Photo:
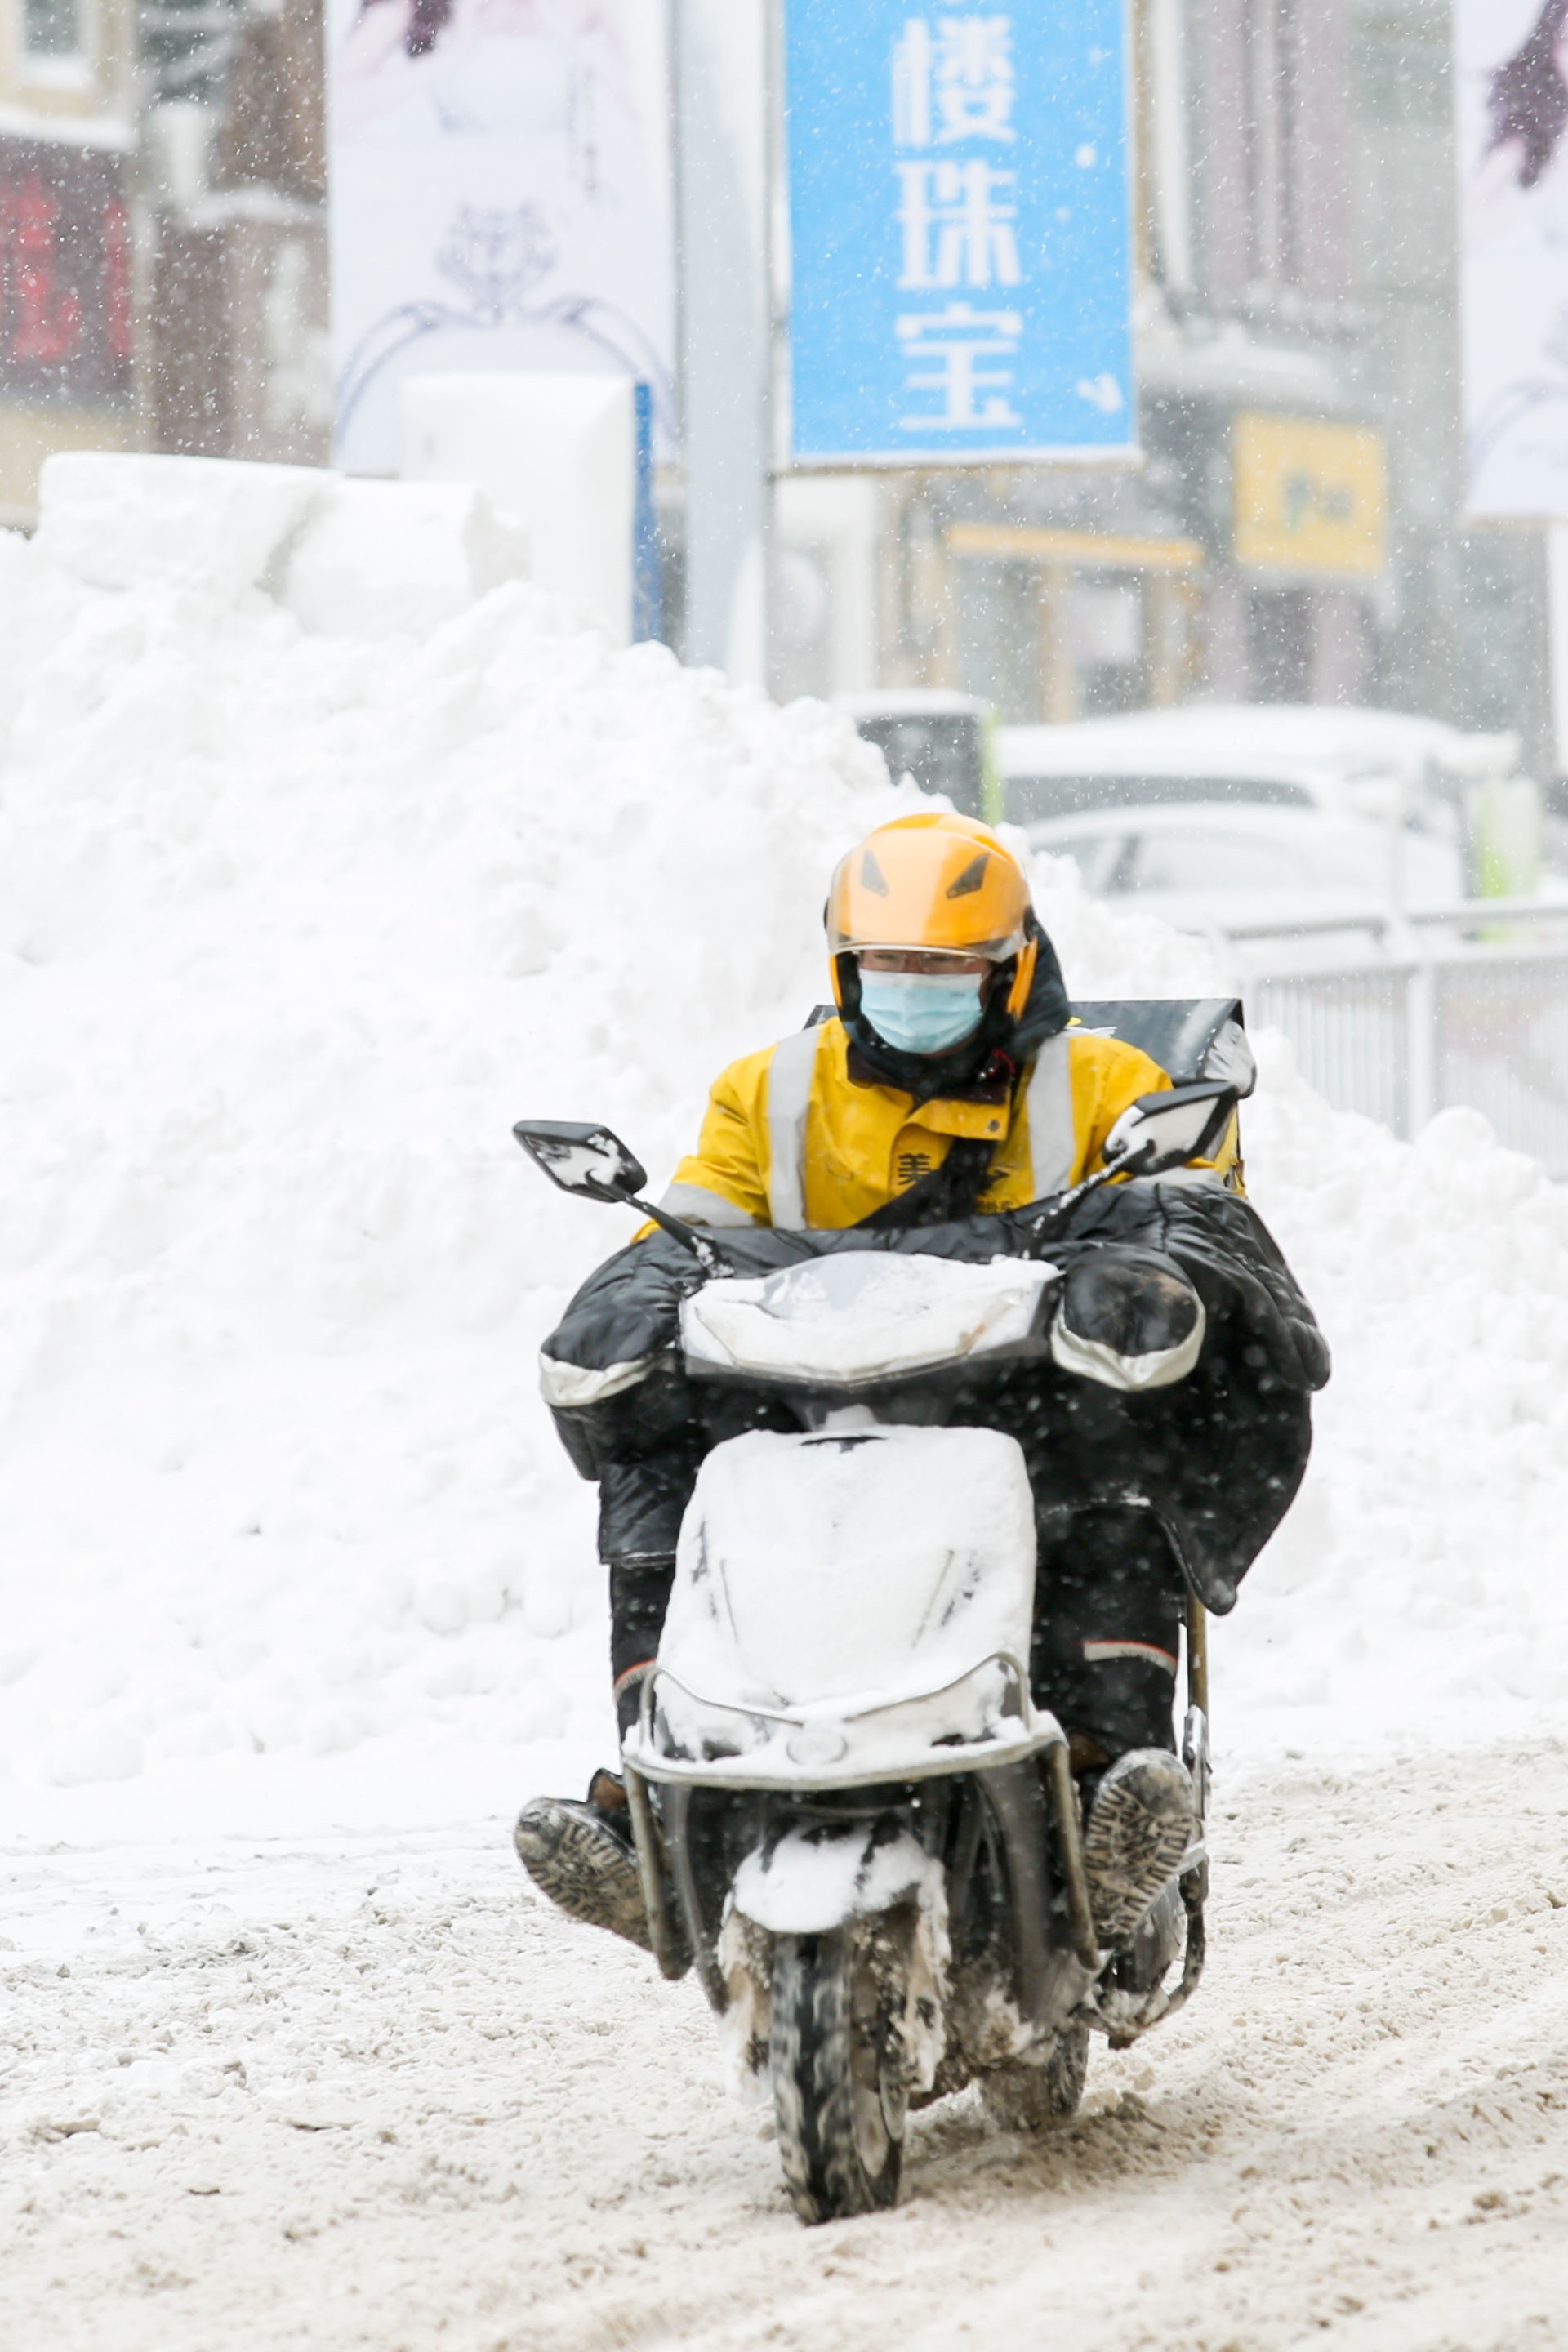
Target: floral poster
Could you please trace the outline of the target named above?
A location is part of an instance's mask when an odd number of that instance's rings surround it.
[[[398,467],[398,387],[413,375],[497,370],[626,373],[650,386],[658,438],[668,446],[673,430],[674,275],[668,79],[663,0],[337,0],[329,16],[336,461],[351,472],[392,473]]]

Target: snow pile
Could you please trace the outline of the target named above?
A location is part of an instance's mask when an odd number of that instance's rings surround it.
[[[1528,1158],[1503,1149],[1479,1114],[1456,1108],[1437,1116],[1413,1147],[1363,1118],[1331,1113],[1299,1076],[1283,1039],[1264,1038],[1262,1089],[1245,1115],[1250,1188],[1316,1307],[1335,1349],[1335,1378],[1317,1404],[1315,1456],[1296,1507],[1250,1576],[1235,1617],[1215,1633],[1222,1724],[1257,1749],[1518,1733],[1568,1715],[1568,1192]]]
[[[143,587],[90,586],[46,526],[40,545],[0,538],[0,628],[13,656],[0,688],[0,980],[8,1046],[0,1080],[0,1512],[7,1528],[0,1631],[0,1755],[17,1777],[68,1783],[131,1775],[171,1758],[340,1749],[416,1727],[426,1748],[558,1736],[577,1706],[588,1738],[605,1709],[591,1495],[569,1470],[537,1400],[534,1350],[575,1283],[635,1223],[555,1193],[517,1152],[509,1124],[525,1112],[610,1120],[661,1178],[689,1140],[707,1080],[721,1059],[796,1025],[819,993],[823,873],[851,837],[895,806],[879,757],[819,705],[781,712],[648,646],[617,655],[527,586],[501,587],[424,639],[314,635],[258,587],[266,555],[254,531],[234,562],[169,562]],[[297,520],[294,478],[267,488],[279,535]]]
[[[366,508],[334,524],[307,600],[289,589],[323,514],[320,481],[207,467],[223,529],[184,474],[185,517],[162,546],[155,503],[88,529],[69,499],[36,544],[0,536],[0,982],[8,1042],[0,1083],[0,1771],[26,1791],[129,1778],[194,1759],[215,1787],[252,1759],[353,1753],[398,1811],[466,1758],[496,1803],[560,1765],[496,1751],[562,1738],[590,1757],[608,1728],[591,1493],[570,1473],[537,1401],[533,1352],[575,1283],[632,1225],[552,1192],[516,1152],[508,1128],[522,1113],[609,1121],[663,1181],[723,1060],[795,1026],[820,992],[823,877],[847,841],[899,805],[876,756],[819,705],[778,710],[647,646],[621,655],[527,585],[495,586],[433,630],[387,635],[397,604],[352,569],[387,540]],[[1221,1734],[1257,1746],[1521,1717],[1568,1703],[1568,1206],[1539,1172],[1452,1113],[1415,1150],[1324,1109],[1277,1055],[1246,1124],[1255,1191],[1319,1307],[1338,1355],[1308,1494],[1216,1640]],[[1041,871],[1041,905],[1079,993],[1186,993],[1219,984],[1208,950],[1086,901],[1069,867]]]
[[[161,586],[231,604],[253,589],[269,590],[307,629],[319,634],[378,636],[426,634],[458,614],[491,588],[530,576],[529,532],[517,519],[501,515],[472,483],[356,481],[322,470],[284,466],[240,465],[197,458],[127,457],[84,451],[56,454],[45,467],[37,549],[56,567],[91,587],[140,592]]]

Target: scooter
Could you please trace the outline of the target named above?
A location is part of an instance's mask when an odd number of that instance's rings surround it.
[[[720,2024],[735,2087],[772,2096],[784,2178],[798,2215],[812,2223],[890,2206],[898,2193],[908,2111],[978,2081],[987,2111],[1009,2128],[1037,2128],[1077,2108],[1093,2031],[1122,2049],[1186,2002],[1203,1970],[1207,1864],[1201,1832],[1123,1951],[1097,1947],[1067,1736],[1030,1693],[1037,1520],[1021,1446],[998,1430],[943,1424],[945,1395],[962,1380],[1046,1359],[1058,1271],[1042,1256],[962,1264],[931,1255],[838,1250],[752,1278],[736,1273],[719,1241],[642,1200],[646,1172],[606,1128],[523,1120],[513,1132],[544,1173],[576,1196],[637,1207],[690,1250],[700,1275],[680,1305],[679,1349],[690,1380],[736,1384],[787,1405],[799,1427],[726,1437],[706,1455],[682,1524],[668,1614],[622,1759],[651,1942],[666,1978],[694,1968]],[[1213,1150],[1237,1105],[1233,1087],[1202,1082],[1142,1098],[1117,1123],[1097,1174],[1031,1212],[1043,1244],[1074,1202],[1106,1181],[1166,1174]],[[1184,1755],[1203,1817],[1209,1791],[1204,1612],[1189,1601]]]

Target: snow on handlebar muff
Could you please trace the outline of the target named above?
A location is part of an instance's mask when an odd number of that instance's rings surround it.
[[[1058,1269],[1041,1263],[1005,1257],[974,1265],[916,1254],[902,1256],[852,1253],[816,1259],[757,1278],[730,1278],[710,1283],[681,1304],[680,1334],[687,1368],[698,1375],[737,1375],[779,1386],[834,1391],[847,1394],[1000,1352],[1044,1352],[1044,1306]]]
[[[647,1777],[725,1787],[844,1787],[992,1768],[1022,1759],[1062,1738],[1053,1718],[1034,1709],[1028,1680],[1036,1549],[1034,1506],[1022,1451],[1012,1437],[986,1429],[879,1427],[750,1433],[721,1443],[705,1459],[683,1522],[669,1610],[626,1759]]]

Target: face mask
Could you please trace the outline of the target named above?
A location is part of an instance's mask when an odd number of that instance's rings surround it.
[[[888,1045],[899,1050],[920,1055],[938,1054],[957,1045],[978,1026],[984,1011],[982,974],[945,976],[860,971],[860,1008],[868,1023]]]

